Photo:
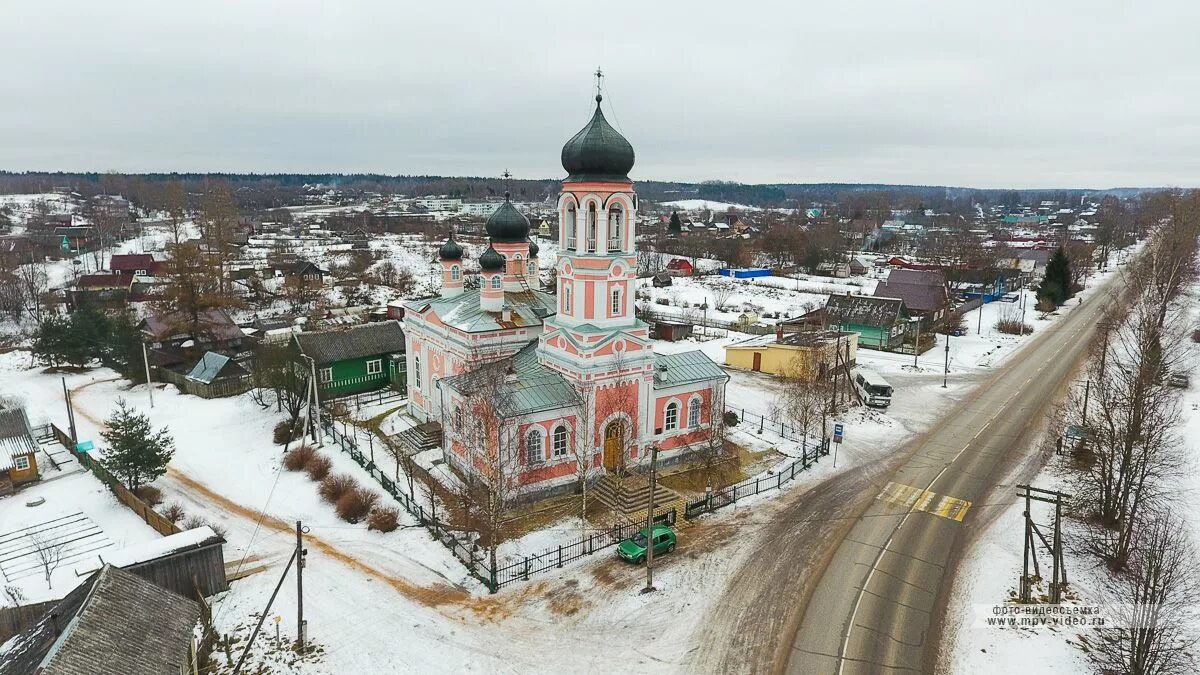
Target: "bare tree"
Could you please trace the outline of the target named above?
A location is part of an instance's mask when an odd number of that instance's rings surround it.
[[[1188,539],[1181,521],[1163,514],[1154,518],[1138,536],[1126,571],[1112,579],[1107,590],[1109,604],[1114,610],[1117,627],[1102,630],[1088,655],[1102,672],[1127,673],[1134,675],[1172,675],[1196,672],[1197,665],[1191,652],[1198,640],[1193,632],[1192,609],[1199,598],[1195,562],[1196,551]]]
[[[48,588],[52,588],[52,575],[59,565],[63,556],[66,542],[62,540],[56,540],[41,532],[35,531],[27,535],[31,548],[32,546],[34,556],[43,572]]]
[[[725,389],[724,382],[711,386],[699,410],[701,419],[694,421],[690,406],[683,414],[687,415],[686,422],[690,428],[694,422],[703,428],[703,436],[691,446],[692,455],[699,459],[707,477],[711,478],[711,472],[714,466],[725,454],[728,431],[725,421],[726,408],[725,401]]]
[[[720,279],[709,285],[709,290],[713,297],[713,309],[720,309],[726,306],[734,294],[736,289],[731,281],[724,279]]]
[[[580,517],[581,537],[586,537],[587,521],[587,493],[588,483],[594,471],[593,462],[595,447],[593,435],[595,431],[596,391],[594,383],[584,380],[574,381],[576,400],[573,409],[575,431],[572,446],[572,453],[575,464],[575,476],[579,486],[581,497]]]
[[[831,390],[830,374],[833,369],[822,364],[815,368],[804,359],[799,362],[793,362],[784,373],[784,388],[780,403],[781,410],[793,421],[793,425],[802,432],[802,452],[807,454],[807,437],[820,427],[830,398]]]
[[[163,196],[165,210],[167,211],[172,233],[172,242],[175,246],[181,243],[183,233],[182,228],[187,218],[188,211],[187,194],[182,183],[178,181],[171,181],[165,185]]]

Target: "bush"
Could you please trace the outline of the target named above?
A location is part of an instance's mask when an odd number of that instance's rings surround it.
[[[328,475],[320,482],[319,493],[324,500],[330,503],[336,504],[347,493],[357,489],[357,483],[352,477],[346,474]]]
[[[153,507],[161,503],[163,499],[161,490],[151,486],[140,486],[136,492],[137,496],[148,505]]]
[[[1019,320],[1006,319],[998,321],[995,325],[996,330],[1002,333],[1012,335],[1031,334],[1034,328],[1028,324],[1024,324]]]
[[[332,466],[331,460],[327,457],[314,454],[305,467],[305,469],[311,479],[315,481],[323,481],[330,473]]]
[[[161,515],[173,524],[178,524],[185,516],[184,508],[178,502],[173,502],[166,506]]]
[[[733,427],[738,425],[740,421],[739,416],[734,411],[726,411],[723,416],[724,425],[728,427]]]
[[[178,524],[179,528],[185,531],[207,526],[215,532],[220,537],[225,538],[227,533],[227,528],[216,522],[194,515],[188,517]]]
[[[397,529],[399,525],[399,510],[394,507],[377,507],[371,510],[368,520],[368,529],[383,532],[391,532]]]
[[[1192,338],[1194,342],[1200,343],[1200,329],[1197,330],[1192,333]]]
[[[378,500],[378,494],[358,487],[354,487],[343,494],[336,502],[336,511],[338,516],[349,523],[358,523],[368,515]]]
[[[310,446],[301,446],[288,451],[284,456],[283,464],[286,469],[290,471],[299,471],[306,468],[316,455],[315,449]]]
[[[273,440],[275,444],[282,445],[292,440],[296,440],[304,435],[305,421],[304,417],[299,417],[296,421],[294,429],[289,437],[289,430],[293,427],[287,420],[283,420],[276,424],[273,430]]]

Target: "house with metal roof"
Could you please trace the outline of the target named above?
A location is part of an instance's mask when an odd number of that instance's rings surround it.
[[[390,320],[352,326],[345,329],[292,333],[292,350],[297,371],[306,374],[315,373],[321,397],[337,397],[392,387],[400,391],[406,391],[406,335],[398,321]]]
[[[874,291],[874,297],[902,299],[906,307],[913,316],[920,317],[925,327],[936,326],[942,323],[949,313],[950,299],[945,274],[940,270],[895,269],[891,271],[888,277],[878,283]]]
[[[0,409],[0,495],[10,494],[18,487],[24,484],[36,481],[40,478],[36,457],[38,445],[24,410],[20,407]]]
[[[858,346],[888,351],[896,349],[903,344],[909,329],[911,315],[903,299],[846,294],[842,295],[834,294],[829,297],[824,308],[818,311],[825,329],[835,329],[859,333]]]
[[[201,609],[197,602],[156,585],[131,572],[106,564],[51,608],[37,623],[10,639],[0,657],[0,672],[9,675],[158,675],[195,672],[196,652],[195,636]]]

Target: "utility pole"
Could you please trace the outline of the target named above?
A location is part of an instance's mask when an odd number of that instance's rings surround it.
[[[947,388],[948,380],[948,363],[950,348],[950,339],[951,335],[948,331],[945,337],[946,342],[945,347],[944,370],[943,388]]]
[[[150,408],[154,408],[153,390],[148,362],[148,356],[146,344],[144,341],[141,343],[144,361],[145,375],[147,383],[150,404]]]
[[[1025,498],[1025,526],[1023,572],[1020,585],[1020,601],[1027,603],[1032,601],[1032,592],[1029,573],[1029,565],[1032,560],[1035,576],[1041,577],[1037,557],[1035,536],[1052,555],[1052,582],[1049,589],[1050,603],[1059,604],[1063,588],[1067,586],[1067,576],[1064,563],[1061,530],[1062,506],[1064,500],[1071,497],[1061,492],[1035,488],[1028,485],[1018,485],[1018,497]],[[1052,537],[1049,541],[1033,518],[1031,512],[1032,500],[1055,505]]]
[[[916,316],[913,320],[916,327],[916,334],[914,344],[914,370],[918,369],[919,346],[920,332],[920,318]]]
[[[307,627],[304,619],[303,606],[303,570],[305,566],[306,552],[303,547],[302,534],[303,529],[301,521],[296,520],[296,551],[295,555],[297,562],[296,570],[297,584],[297,651],[302,653],[306,650]]]
[[[65,377],[61,377],[64,395],[64,399],[67,411],[68,423],[71,435],[72,443],[77,445],[78,441],[72,403],[70,398],[70,394],[65,383]],[[71,451],[75,451],[74,446]]]
[[[647,578],[646,585],[642,593],[650,593],[656,590],[653,584],[654,534],[654,517],[656,482],[656,467],[658,451],[658,445],[651,445],[650,491],[647,515],[647,547],[646,558]]]
[[[315,365],[315,360],[311,357],[306,355],[305,358],[310,362],[310,380],[312,384],[310,408],[310,419],[314,426],[313,440],[317,443],[319,448],[324,446],[323,440],[324,436],[320,429],[320,410],[319,389]]]

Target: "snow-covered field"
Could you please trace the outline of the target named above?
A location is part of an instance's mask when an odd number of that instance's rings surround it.
[[[662,206],[685,211],[702,211],[706,210],[716,212],[727,212],[731,210],[744,211],[762,211],[763,208],[746,205],[699,199],[686,199],[684,200],[676,200],[661,203]]]

